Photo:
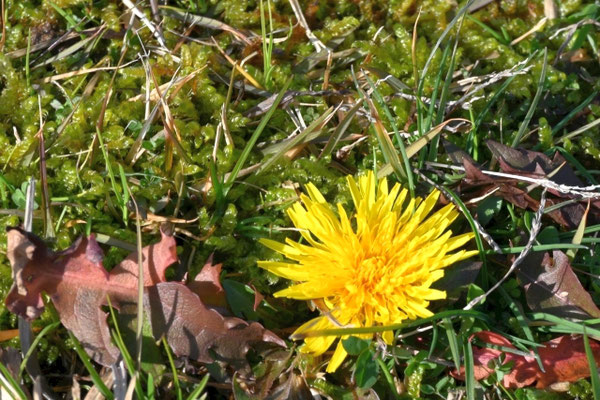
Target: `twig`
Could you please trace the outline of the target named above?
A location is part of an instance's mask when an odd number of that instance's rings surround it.
[[[564,194],[568,194],[578,196],[584,199],[600,199],[600,193],[596,192],[600,187],[600,185],[580,186],[574,186],[559,184],[547,178],[534,178],[521,175],[486,170],[479,170],[485,175],[512,179],[537,185],[549,190],[553,190]],[[427,162],[427,165],[451,169],[459,171],[465,171],[464,167],[432,162]]]
[[[138,18],[144,23],[155,37],[159,43],[161,47],[168,51],[164,38],[161,31],[146,17],[144,13],[137,8],[130,0],[122,0],[124,5]]]
[[[297,0],[288,0],[296,17],[298,22],[305,31],[306,36],[313,46],[317,52],[328,49],[312,32],[302,12],[302,10]]]
[[[477,297],[467,304],[463,309],[465,310],[469,310],[484,300],[504,282],[515,270],[527,256],[529,254],[533,247],[535,240],[541,229],[541,220],[545,206],[547,189],[545,187],[542,192],[539,207],[535,215],[532,225],[528,242],[519,255],[513,262],[511,266],[504,276],[493,286],[485,293]]]

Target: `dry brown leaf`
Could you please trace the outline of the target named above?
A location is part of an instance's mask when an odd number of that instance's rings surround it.
[[[48,249],[44,242],[36,236],[19,228],[9,228],[7,254],[13,269],[14,283],[6,299],[8,309],[29,320],[39,317],[44,308],[41,293],[45,292],[50,296],[63,324],[78,338],[88,353],[98,362],[107,366],[113,364],[119,355],[119,350],[112,342],[103,307],[108,304],[107,297],[115,308],[132,309],[128,306],[137,302],[138,273],[137,254],[133,253],[108,273],[102,265],[103,253],[93,236],[78,239],[69,249],[56,253]],[[161,232],[161,242],[143,248],[144,307],[149,316],[155,338],[165,337],[177,355],[189,357],[202,362],[212,362],[216,358],[230,362],[245,363],[245,355],[254,342],[270,342],[285,347],[285,342],[256,322],[249,324],[238,318],[224,317],[204,304],[198,295],[181,282],[166,282],[165,270],[177,260],[175,239]]]

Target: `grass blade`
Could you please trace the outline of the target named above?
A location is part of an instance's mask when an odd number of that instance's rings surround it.
[[[589,365],[590,373],[590,377],[595,400],[600,399],[600,377],[597,366],[595,358],[591,348],[585,325],[583,327],[583,334],[584,344],[585,350]]]
[[[525,335],[529,341],[535,343],[534,337],[528,321],[523,313],[522,306],[515,301],[506,291],[502,286],[498,287],[498,291],[508,304],[509,307],[515,316],[519,325],[525,334]],[[540,368],[540,370],[544,371],[544,368],[536,346],[533,349],[534,356]]]
[[[304,339],[308,337],[335,336],[341,336],[361,334],[369,334],[394,330],[407,329],[426,324],[445,318],[458,317],[469,317],[478,319],[489,323],[493,323],[487,314],[476,311],[470,310],[450,310],[441,312],[429,317],[407,322],[395,324],[367,327],[347,328],[343,328],[316,330],[303,332],[291,335],[290,338],[294,340]]]
[[[253,44],[249,40],[243,33],[228,25],[220,21],[202,16],[198,16],[177,8],[169,6],[159,6],[162,15],[183,21],[184,23],[188,23],[210,29],[221,30],[231,33],[249,45]]]
[[[467,207],[466,206],[459,196],[455,194],[452,190],[446,188],[446,190],[453,200],[455,204],[457,204],[461,210],[461,211],[469,223],[471,229],[475,236],[474,237],[480,258],[482,262],[482,266],[480,274],[482,279],[482,286],[484,290],[487,290],[488,282],[487,267],[487,263],[486,252],[483,246],[483,241],[479,232],[478,226]],[[496,254],[496,250],[490,250],[490,254]]]
[[[19,370],[19,376],[22,375],[26,367],[28,361],[31,356],[42,338],[57,327],[60,326],[60,321],[56,321],[44,327],[36,337],[32,343],[29,349],[23,359],[20,365]]]
[[[531,60],[536,56],[537,52],[534,52],[515,70],[513,75],[506,79],[489,101],[488,101],[483,109],[479,114],[473,126],[473,131],[476,133],[484,118],[498,99],[500,99],[503,94],[507,88],[512,82],[519,74],[518,73],[528,66]]]
[[[540,76],[536,93],[533,99],[529,109],[520,127],[514,140],[513,139],[512,147],[516,147],[520,142],[531,120],[536,109],[542,94],[546,77],[547,67],[547,48],[544,49],[544,54],[542,70]]]
[[[4,387],[7,392],[12,395],[17,395],[19,399],[25,400],[28,398],[17,382],[12,376],[10,372],[4,365],[0,363],[0,386]]]
[[[177,399],[180,400],[182,399],[182,393],[178,376],[171,350],[164,335],[162,338],[162,342],[166,351],[169,362],[170,367],[173,375],[173,383],[176,391]]]
[[[394,132],[396,142],[396,146],[400,149],[400,154],[402,158],[406,175],[408,187],[412,197],[414,197],[414,179],[409,160],[410,156],[407,155],[406,148],[399,133],[399,130],[389,108],[380,92],[371,80],[365,75],[370,86],[373,91],[373,95],[380,106],[383,110]]]
[[[274,155],[261,165],[257,172],[259,174],[265,171],[269,168],[282,156],[289,150],[302,143],[306,140],[310,140],[310,136],[314,133],[318,134],[322,128],[332,117],[335,110],[333,106],[332,106],[323,113],[320,117],[315,120],[305,129],[300,133],[291,139],[278,144],[276,153]]]
[[[361,102],[357,102],[352,107],[346,114],[342,120],[338,125],[324,148],[319,156],[321,158],[329,156],[343,135],[350,125],[356,113],[361,107]]]
[[[581,245],[585,232],[586,224],[588,213],[590,209],[590,202],[589,200],[586,209],[582,217],[571,243],[577,245]],[[567,250],[566,254],[571,262],[574,258],[577,252],[577,248],[573,248]]]
[[[201,394],[205,388],[210,376],[209,374],[206,374],[200,382],[189,395],[186,400],[196,400]]]
[[[256,142],[280,103],[292,81],[293,77],[290,77],[275,99],[273,104],[266,114],[265,114],[243,150],[237,162],[225,183],[225,192],[227,193],[229,189],[237,177]]]
[[[451,122],[458,121],[464,121],[469,122],[468,120],[460,118],[453,118],[446,121],[438,125],[419,138],[419,139],[411,144],[406,150],[407,157],[411,157],[420,151],[424,146],[441,132],[445,126]]]
[[[595,90],[591,95],[587,97],[584,101],[568,113],[552,130],[552,137],[558,132],[577,114],[597,97],[600,92]]]
[[[102,380],[100,376],[94,367],[88,355],[82,347],[78,339],[69,331],[68,332],[69,336],[74,345],[75,350],[86,369],[90,375],[90,377],[94,384],[100,392],[106,399],[113,400],[114,398],[112,393]]]
[[[456,333],[453,328],[451,320],[448,318],[444,318],[441,325],[444,327],[448,339],[449,345],[454,363],[457,370],[461,369],[460,368],[460,356],[458,346],[458,341]]]
[[[466,344],[465,355],[465,373],[466,395],[468,400],[475,400],[475,389],[474,366],[474,359],[472,345],[469,339]]]
[[[371,117],[376,121],[372,125],[379,143],[380,148],[387,163],[395,173],[399,179],[403,181],[407,179],[407,175],[390,138],[382,122],[374,105],[370,99],[367,99],[371,113]]]

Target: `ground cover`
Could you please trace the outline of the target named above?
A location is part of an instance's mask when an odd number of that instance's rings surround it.
[[[2,1],[0,52],[0,286],[1,394],[18,396],[137,398],[458,398],[545,399],[600,398],[600,384],[594,359],[600,360],[598,238],[600,211],[596,164],[600,161],[598,81],[598,24],[600,5],[592,1],[328,1],[322,2],[229,0],[156,2],[61,0]]]

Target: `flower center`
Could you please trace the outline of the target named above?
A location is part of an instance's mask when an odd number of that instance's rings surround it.
[[[355,280],[355,284],[362,288],[362,290],[373,293],[374,292],[379,292],[383,286],[381,285],[386,283],[385,277],[388,267],[387,257],[381,255],[377,255],[365,259],[360,262],[356,271],[357,274]]]

